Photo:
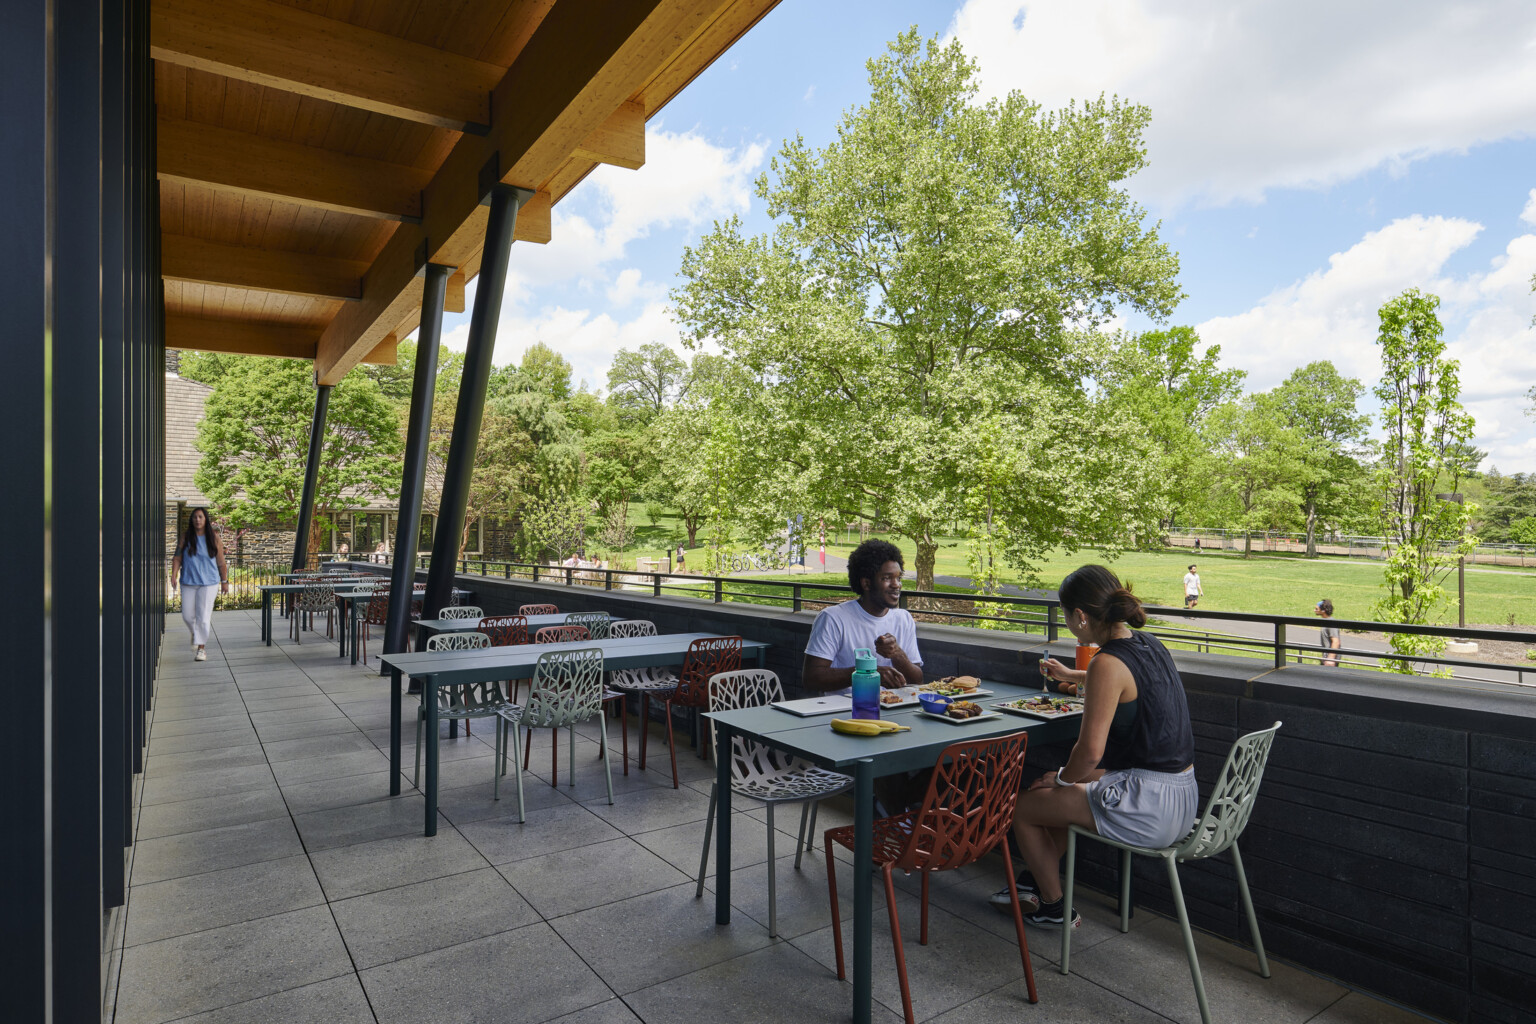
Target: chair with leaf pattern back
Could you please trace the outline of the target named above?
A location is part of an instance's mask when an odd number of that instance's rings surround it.
[[[444,620],[455,619],[480,619],[484,617],[483,609],[479,606],[467,605],[451,605],[440,610],[439,618]]]
[[[499,777],[505,773],[509,752],[514,765],[518,767],[516,784],[519,823],[525,821],[522,771],[518,758],[520,743],[519,728],[567,728],[570,753],[570,785],[575,786],[575,725],[595,717],[601,721],[603,698],[603,655],[600,648],[544,652],[538,659],[528,701],[523,705],[512,705],[499,711],[493,791],[494,798],[499,800]],[[608,802],[613,803],[611,768],[607,754],[607,734],[605,726],[599,733],[600,755],[604,763]]]
[[[390,593],[386,587],[374,589],[372,595],[368,598],[364,613],[360,619],[359,642],[359,651],[366,666],[367,661],[367,643],[370,637],[371,627],[375,625],[383,626],[387,625]],[[357,600],[363,600],[360,596]]]
[[[435,688],[439,720],[464,721],[467,736],[470,719],[495,717],[499,710],[512,705],[501,688],[501,682],[484,682],[440,685]],[[482,633],[468,631],[436,635],[428,639],[426,651],[476,650],[491,647],[488,637]],[[426,719],[426,707],[423,703],[417,710],[415,769],[413,773],[413,787],[419,783],[422,735],[423,726]]]
[[[570,613],[566,616],[565,624],[585,626],[588,630],[592,639],[598,640],[607,639],[609,635],[611,617],[608,612],[598,611],[596,612],[578,612]]]
[[[696,731],[701,720],[700,713],[709,710],[709,680],[720,673],[738,670],[741,664],[742,637],[738,635],[701,638],[692,642],[686,652],[676,686],[664,700],[664,717],[667,731],[674,787],[679,788],[672,711],[674,705],[693,710]],[[710,744],[701,740],[700,756],[708,757]],[[647,730],[642,736],[641,746],[643,762]]]
[[[1146,848],[1116,841],[1073,825],[1068,828],[1064,890],[1065,906],[1071,907],[1075,880],[1076,840],[1081,836],[1121,850],[1120,931],[1129,932],[1131,861],[1132,854],[1163,859],[1165,865],[1203,1024],[1211,1024],[1204,984],[1177,868],[1178,863],[1210,858],[1230,849],[1239,892],[1255,949],[1260,977],[1269,978],[1270,973],[1247,880],[1237,842],[1250,818],[1273,742],[1282,722],[1277,721],[1270,727],[1239,737],[1232,746],[1203,813],[1183,840],[1166,848]],[[1070,929],[1063,929],[1059,972],[1067,974],[1070,968]]]
[[[547,603],[539,603],[535,604],[525,604],[519,607],[519,614],[526,616],[549,614],[558,614],[559,610],[556,605]]]
[[[634,694],[639,697],[639,713],[642,730],[648,726],[649,697],[651,693],[660,690],[670,691],[676,687],[677,675],[665,666],[643,668],[612,670],[609,674],[608,686],[618,694],[617,704],[619,711],[624,754],[624,773],[628,774],[627,733],[627,695]],[[654,623],[647,620],[635,619],[614,621],[609,624],[609,639],[626,639],[658,635]],[[644,770],[643,758],[639,766]]]
[[[522,645],[530,643],[526,617],[519,614],[482,617],[479,621],[478,630],[488,636],[492,647]],[[511,688],[511,699],[516,702],[521,679],[513,679],[509,681]]]
[[[872,859],[883,874],[901,997],[907,1024],[913,1024],[914,1019],[892,871],[919,872],[921,909],[920,944],[928,944],[929,873],[967,867],[994,849],[1001,851],[1007,873],[1012,912],[1030,1003],[1036,1003],[1038,997],[1007,838],[1023,776],[1028,734],[1022,733],[949,745],[939,755],[921,808],[874,821]],[[846,979],[833,852],[833,843],[855,850],[855,826],[844,826],[826,830],[824,842],[838,980]]]
[[[316,581],[307,583],[304,590],[297,595],[294,611],[291,622],[291,632],[295,642],[301,644],[302,620],[308,616],[313,630],[313,616],[317,614],[325,614],[328,637],[333,635],[332,625],[335,601],[334,588],[326,583]]]
[[[595,639],[585,625],[566,624],[557,626],[547,626],[539,628],[535,633],[532,642],[536,644],[575,642]]]
[[[731,737],[731,789],[733,796],[747,797],[765,804],[767,812],[768,920],[769,937],[777,937],[776,916],[776,879],[774,807],[779,803],[802,803],[801,819],[795,850],[795,870],[799,870],[807,837],[814,835],[816,811],[822,799],[847,791],[854,782],[848,776],[810,764],[770,746],[739,736]],[[708,681],[711,712],[766,706],[785,697],[778,677],[770,670],[750,669],[717,674]],[[716,784],[712,783],[695,897],[702,898],[718,795]]]
[[[535,633],[532,640],[533,644],[545,644],[588,641],[592,638],[586,627],[579,625],[542,626]],[[552,757],[553,761],[552,776],[552,784],[557,784],[558,776],[558,729],[552,729]],[[523,752],[523,768],[528,769],[534,729],[530,726],[526,731]],[[626,771],[627,775],[627,738],[626,740]]]

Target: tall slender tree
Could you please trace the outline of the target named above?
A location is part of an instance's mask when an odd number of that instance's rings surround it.
[[[1331,361],[1320,360],[1297,369],[1271,393],[1281,420],[1296,440],[1293,486],[1298,495],[1305,522],[1306,557],[1317,558],[1316,535],[1319,515],[1337,511],[1341,501],[1347,501],[1352,488],[1360,483],[1358,457],[1364,449],[1370,417],[1357,412],[1357,400],[1365,389],[1359,381],[1341,376]]]

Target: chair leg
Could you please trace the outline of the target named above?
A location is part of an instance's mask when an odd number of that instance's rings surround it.
[[[1023,968],[1025,976],[1029,1001],[1033,1003],[1038,1003],[1038,994],[1017,890],[1016,877],[1008,845],[1006,841],[1001,844],[1010,891],[1013,915]],[[1067,905],[1070,906],[1070,897]]]
[[[836,974],[839,981],[846,980],[846,975],[840,923],[840,913],[836,883],[835,863],[832,848],[832,841],[829,836],[824,836],[824,843],[830,905],[836,962]]]
[[[920,872],[921,880],[920,945],[926,946],[928,942],[929,904],[929,886],[931,872],[925,869]]]
[[[706,818],[706,830],[705,834],[696,886],[696,898],[702,898],[716,811],[718,793],[716,784],[711,785],[708,814]]]
[[[776,917],[776,867],[775,842],[774,803],[767,803],[767,834],[766,838],[768,875],[769,921],[769,938],[777,938]]]
[[[622,765],[623,773],[627,778],[629,772],[628,736],[627,721],[627,697],[621,697],[619,702],[620,708]]]
[[[416,724],[415,761],[415,768],[413,774],[413,787],[419,788],[419,782],[423,725],[423,716],[419,707]]]
[[[493,775],[493,800],[499,801],[499,781],[504,760],[502,745],[504,741],[504,721],[498,715],[493,724],[494,734]]]
[[[820,800],[812,802],[810,817],[805,839],[805,852],[814,852],[814,837],[819,809]]]
[[[576,771],[576,748],[574,728],[574,724],[567,726],[568,733],[569,787],[574,788],[576,781],[575,777]]]
[[[1077,835],[1069,825],[1067,832],[1067,847],[1065,858],[1064,903],[1066,909],[1062,928],[1059,970],[1064,975],[1069,973],[1071,929],[1071,909],[1073,905],[1073,891],[1075,883],[1075,861]],[[1005,843],[1004,845],[1005,858],[1009,857]]]
[[[676,749],[672,718],[672,712],[671,701],[664,703],[664,715],[666,720],[669,750],[671,762],[674,790],[679,788],[676,760]]]
[[[1202,1024],[1210,1024],[1210,1015],[1201,970],[1179,878],[1176,859],[1168,854],[1164,858],[1168,873],[1170,887],[1178,916],[1201,1016]]]
[[[914,1015],[912,1005],[903,944],[900,932],[899,918],[893,880],[892,865],[887,863],[883,865],[883,874],[899,983],[906,1024],[914,1024]]]
[[[558,728],[551,728],[552,746],[552,771],[551,784],[553,788],[558,788]]]
[[[603,760],[608,801],[610,807],[614,802],[611,771],[611,765],[609,760],[607,742],[606,723],[600,714],[599,721],[603,727],[600,736],[600,752]],[[574,741],[571,747],[574,751]],[[572,774],[574,779],[574,770]]]
[[[524,739],[524,744],[522,764],[523,770],[528,770],[529,766],[529,759],[531,755],[531,750],[532,728],[528,727]]]
[[[1129,930],[1129,921],[1131,913],[1132,852],[1128,850],[1122,850],[1120,860],[1120,931],[1126,934]]]
[[[641,771],[645,770],[648,737],[649,713],[649,694],[643,691],[640,694],[639,719],[640,738],[639,759],[638,763]]]
[[[1260,977],[1267,978],[1271,976],[1260,933],[1243,863],[1235,840],[1230,847],[1238,881],[1240,893],[1258,960]]]
[[[523,785],[523,773],[520,769],[516,774],[516,788],[518,811],[518,820],[520,824],[525,822],[524,794]],[[519,751],[515,750],[519,743],[519,732],[514,724],[508,728],[509,737],[513,746],[513,763],[516,764]]]
[[[807,832],[808,815],[815,800],[808,800],[803,803],[801,819],[796,844],[795,869],[800,871],[802,851],[805,845],[805,840]]]

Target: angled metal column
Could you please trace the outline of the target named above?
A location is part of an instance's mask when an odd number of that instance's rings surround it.
[[[528,190],[496,183],[490,191],[490,213],[455,416],[424,603],[425,616],[433,617],[450,602],[459,544],[462,533],[479,432],[486,396],[512,241],[518,210],[534,194]]]
[[[292,572],[300,572],[306,569],[310,528],[312,523],[320,460],[323,444],[326,417],[331,389],[331,385],[318,385],[307,458],[304,485],[301,500],[292,565]]]
[[[404,462],[392,574],[391,593],[399,595],[410,593],[414,582],[428,445],[433,408],[435,380],[447,281],[454,268],[428,263],[425,269],[424,294],[405,447]],[[408,600],[395,600],[389,606],[384,645],[385,654],[405,651],[411,604]],[[381,665],[381,675],[388,670]]]

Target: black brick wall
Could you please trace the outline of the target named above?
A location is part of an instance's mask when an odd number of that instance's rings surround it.
[[[1274,955],[1433,1015],[1468,1024],[1536,1021],[1536,701],[1526,694],[1473,691],[1445,683],[1310,666],[1271,667],[1253,659],[1178,653],[1195,732],[1197,774],[1205,796],[1236,736],[1283,720],[1251,822],[1240,843],[1266,946]],[[472,589],[487,613],[512,613],[523,603],[549,601],[566,610],[609,610],[614,616],[651,619],[661,632],[704,631],[739,634],[773,644],[766,661],[792,695],[799,692],[799,664],[814,613],[762,607],[463,576],[459,585]],[[932,676],[965,673],[1016,683],[1038,680],[1037,662],[1046,650],[1069,658],[1071,647],[1017,634],[919,624],[926,673]],[[1224,858],[1182,866],[1181,877],[1192,921],[1239,943],[1248,941],[1231,862]],[[1133,890],[1137,903],[1171,914],[1168,886],[1160,864],[1138,857]],[[1112,851],[1090,842],[1081,848],[1079,876],[1088,885],[1116,892]],[[1063,762],[1064,749],[1032,750],[1031,761],[1049,769]]]

